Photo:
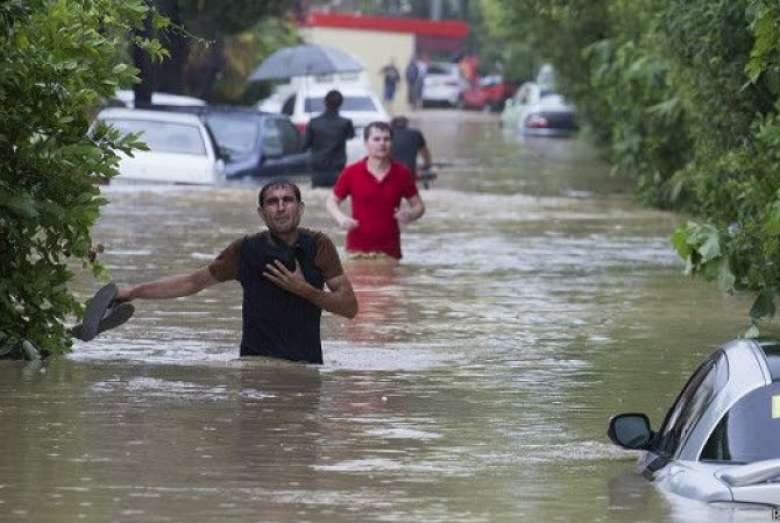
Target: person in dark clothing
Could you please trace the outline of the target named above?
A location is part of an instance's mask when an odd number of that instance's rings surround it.
[[[324,99],[326,109],[324,113],[311,119],[306,129],[304,144],[304,150],[312,149],[312,186],[317,187],[330,187],[334,185],[339,174],[346,164],[346,142],[355,136],[354,128],[351,120],[340,116],[339,110],[343,102],[343,95],[337,90],[331,90],[326,94]]]
[[[417,82],[419,75],[419,71],[417,63],[417,56],[413,54],[405,70],[405,79],[407,83],[407,100],[410,108],[416,109],[418,105],[417,92]]]
[[[349,318],[356,317],[358,306],[350,281],[344,273],[334,243],[324,233],[298,227],[304,207],[298,186],[286,180],[272,180],[263,186],[258,195],[258,212],[267,226],[266,230],[235,240],[208,265],[197,270],[119,289],[115,299],[119,303],[137,299],[167,299],[193,295],[210,286],[229,280],[237,280],[243,288],[241,356],[266,356],[311,363],[322,363],[320,320],[322,310]]]
[[[423,159],[422,172],[429,171],[432,166],[432,158],[424,137],[421,131],[408,127],[408,118],[401,116],[391,119],[391,127],[393,131],[393,137],[391,153],[392,158],[406,165],[411,171],[415,178],[418,178],[417,167],[417,157],[419,153]]]
[[[384,101],[388,104],[392,103],[393,99],[394,99],[397,85],[400,79],[400,74],[393,60],[392,60],[379,71],[383,77],[384,88],[383,95]]]

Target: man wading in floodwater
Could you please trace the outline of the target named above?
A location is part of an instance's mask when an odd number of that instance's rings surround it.
[[[267,225],[267,230],[235,240],[208,265],[197,270],[119,289],[115,301],[122,302],[138,299],[168,299],[191,295],[220,282],[237,279],[243,289],[243,331],[240,356],[267,356],[312,363],[322,363],[320,328],[321,309],[352,319],[357,314],[358,306],[350,281],[344,273],[334,243],[321,232],[298,227],[304,208],[299,188],[288,180],[273,180],[263,186],[258,195],[258,213]],[[326,285],[330,292],[323,290]]]
[[[385,122],[373,122],[364,128],[364,135],[367,157],[346,167],[342,172],[326,202],[327,210],[340,226],[347,230],[346,249],[354,257],[388,257],[399,260],[402,256],[399,224],[407,224],[420,218],[425,213],[425,206],[417,190],[414,178],[408,167],[390,157],[393,134],[391,127]],[[340,210],[339,205],[347,197],[351,198],[352,216],[348,216]],[[401,204],[404,199],[409,203],[408,208],[402,208]]]

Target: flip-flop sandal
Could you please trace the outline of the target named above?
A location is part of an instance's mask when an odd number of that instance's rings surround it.
[[[97,291],[93,297],[87,303],[82,324],[75,326],[72,331],[76,337],[84,341],[90,341],[97,335],[100,321],[104,318],[106,311],[111,303],[116,297],[118,290],[115,284],[111,282]]]
[[[104,317],[98,324],[97,335],[107,330],[115,328],[125,323],[133,316],[135,309],[134,305],[128,302],[123,302],[108,308]],[[83,339],[82,325],[76,325],[70,331],[76,338]]]
[[[123,302],[118,304],[115,304],[107,310],[105,317],[99,322],[98,329],[98,334],[104,331],[118,327],[128,321],[133,315],[135,311],[135,308],[133,304],[128,302]]]

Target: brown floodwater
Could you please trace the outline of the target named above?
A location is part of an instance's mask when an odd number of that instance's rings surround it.
[[[436,159],[446,163],[432,189],[421,191],[428,210],[422,220],[403,229],[404,260],[397,266],[368,261],[344,263],[360,301],[360,314],[352,321],[324,314],[322,328],[325,364],[317,367],[263,359],[238,359],[241,295],[239,284],[226,283],[185,299],[138,302],[134,319],[38,369],[20,362],[0,362],[0,520],[4,522],[287,522],[384,521],[388,522],[635,521],[770,520],[770,514],[733,514],[664,495],[634,472],[635,455],[612,446],[604,434],[609,416],[622,411],[646,411],[656,427],[690,372],[718,344],[737,336],[744,329],[749,297],[722,295],[714,285],[687,280],[667,238],[681,217],[637,206],[627,182],[615,177],[584,139],[523,139],[502,133],[494,117],[428,110],[412,120],[424,129]],[[157,187],[115,184],[104,189],[109,202],[93,236],[107,248],[102,258],[117,283],[135,283],[204,265],[232,240],[259,228],[253,184],[229,184],[215,188]],[[327,231],[342,250],[344,237],[323,210],[327,191],[304,186],[305,226]],[[86,299],[100,284],[81,274],[73,289]]]

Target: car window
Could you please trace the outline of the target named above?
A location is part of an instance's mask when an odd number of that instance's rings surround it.
[[[365,111],[372,112],[378,110],[370,96],[345,96],[340,111]],[[321,97],[310,97],[306,99],[304,112],[309,113],[321,113],[325,111],[324,99]]]
[[[275,123],[274,120],[269,118],[264,121],[263,128],[263,147],[262,147],[264,155],[272,157],[277,157],[283,155],[282,136],[280,130]]]
[[[274,119],[275,123],[278,129],[281,140],[283,152],[285,154],[292,154],[300,152],[301,146],[301,142],[300,135],[296,128],[292,124],[292,123],[284,119]]]
[[[717,351],[704,362],[693,374],[678,397],[675,403],[669,411],[654,444],[654,448],[660,455],[673,456],[690,433],[711,401],[717,391],[725,385],[728,379],[728,365],[723,351]]]
[[[745,463],[780,458],[780,396],[780,382],[776,382],[752,391],[739,400],[726,414],[719,423],[708,440],[700,456],[701,460],[727,461]]]
[[[149,120],[110,118],[106,118],[101,120],[115,128],[123,134],[139,133],[139,139],[149,147],[150,151],[172,153],[196,155],[206,155],[206,148],[199,126],[173,122],[165,122]]]
[[[286,100],[282,106],[281,113],[289,116],[293,115],[295,103],[296,97],[297,96],[293,95]]]
[[[452,70],[439,65],[430,64],[428,68],[426,74],[430,74],[449,75],[453,74]]]
[[[241,119],[225,115],[213,114],[208,117],[207,121],[217,143],[221,148],[226,148],[229,152],[243,154],[251,152],[257,142],[258,134],[259,130],[256,121],[245,119]]]

